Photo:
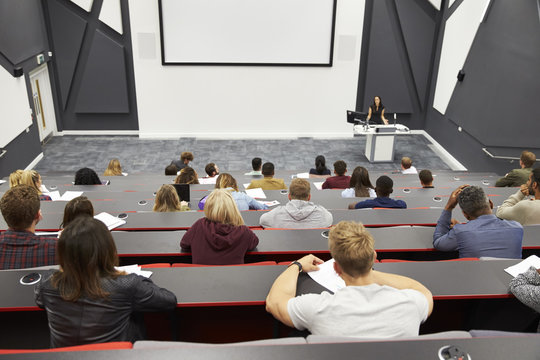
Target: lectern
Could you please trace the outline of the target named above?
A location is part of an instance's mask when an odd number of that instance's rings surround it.
[[[366,135],[365,155],[370,163],[383,162],[393,162],[394,158],[395,140],[397,127],[393,125],[378,125],[374,126],[369,126],[361,130],[355,129],[355,135]]]

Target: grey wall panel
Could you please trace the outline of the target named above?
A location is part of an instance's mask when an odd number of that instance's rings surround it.
[[[466,75],[464,81],[458,84],[454,92],[446,114],[465,129],[481,143],[487,146],[530,147],[537,147],[539,143],[540,123],[537,119],[533,120],[538,112],[538,95],[540,91],[540,26],[537,1],[494,1],[486,21],[480,27],[464,67]]]
[[[75,69],[79,55],[87,23],[86,21],[70,10],[64,5],[56,0],[51,0],[47,2],[50,19],[50,34],[53,39],[59,91],[61,98],[62,107],[65,109],[67,105],[67,98],[70,92],[72,82]]]
[[[138,123],[129,14],[129,0],[119,0],[122,19],[123,34],[118,33],[98,19],[105,0],[94,0],[90,14],[83,10],[69,0],[48,0],[46,20],[50,42],[55,54],[53,69],[55,75],[55,83],[53,87],[56,97],[65,100],[61,110],[61,120],[57,124],[59,130],[138,130]],[[64,71],[65,79],[59,76]],[[65,70],[65,63],[70,68]],[[73,33],[67,39],[68,33]],[[69,80],[71,85],[67,86]]]
[[[124,53],[124,47],[116,42],[100,31],[98,29],[94,37],[86,65],[75,109],[76,113],[129,113],[129,110],[126,73]]]
[[[9,176],[9,174],[17,169],[25,168],[30,163],[42,152],[37,126],[33,120],[34,126],[31,126],[29,132],[24,132],[19,135],[6,146],[7,153],[0,159],[0,178]],[[0,191],[5,191],[7,184],[4,184],[0,187]]]
[[[13,64],[18,64],[27,59],[48,49],[48,44],[46,36],[42,9],[40,0],[26,0],[22,1],[4,0],[0,0],[0,52]]]
[[[390,23],[391,17],[386,1],[374,1],[373,14],[373,18],[370,35],[368,60],[367,65],[367,73],[364,96],[365,111],[372,102],[373,97],[377,95],[381,97],[388,111],[404,113],[413,113],[413,107],[411,102],[407,85],[396,41],[396,36],[393,31]]]
[[[411,0],[409,1],[395,0],[397,10],[407,51],[411,66],[417,91],[418,93],[421,107],[424,109],[430,72],[425,70],[430,68],[432,59],[433,45],[436,27],[436,11],[434,7],[425,0]]]

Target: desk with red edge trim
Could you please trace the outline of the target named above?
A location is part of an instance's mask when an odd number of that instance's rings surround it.
[[[240,305],[262,305],[273,282],[287,266],[281,265],[267,265],[265,266],[223,266],[164,268],[149,269],[154,272],[151,279],[157,284],[174,292],[179,300],[178,307]],[[374,263],[375,270],[408,276],[419,281],[431,290],[435,300],[494,298],[507,298],[512,296],[508,293],[508,285],[512,277],[503,269],[516,263],[520,260],[503,260],[477,261],[420,262]],[[35,310],[33,286],[21,285],[19,281],[22,276],[32,272],[40,273],[44,278],[50,274],[51,270],[22,270],[0,270],[0,282],[3,286],[3,290],[0,294],[0,311]],[[297,294],[312,293],[319,293],[325,289],[315,282],[308,275],[301,273],[297,290]]]

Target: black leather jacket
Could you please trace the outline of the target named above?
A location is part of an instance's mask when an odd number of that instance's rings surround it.
[[[84,344],[117,341],[133,341],[140,340],[142,332],[135,320],[134,313],[144,311],[165,311],[174,309],[177,303],[176,297],[173,293],[154,284],[151,280],[135,274],[119,276],[115,279],[102,279],[102,288],[110,294],[107,299],[93,299],[82,297],[73,303],[62,299],[57,289],[53,288],[50,277],[36,286],[35,291],[36,304],[47,311],[51,340],[51,347],[60,347]]]

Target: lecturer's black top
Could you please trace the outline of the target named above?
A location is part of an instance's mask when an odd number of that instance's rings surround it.
[[[379,124],[384,124],[384,123],[381,117],[382,111],[384,111],[385,108],[381,106],[380,105],[378,109],[374,106],[372,105],[370,106],[371,110],[371,114],[370,123]]]

